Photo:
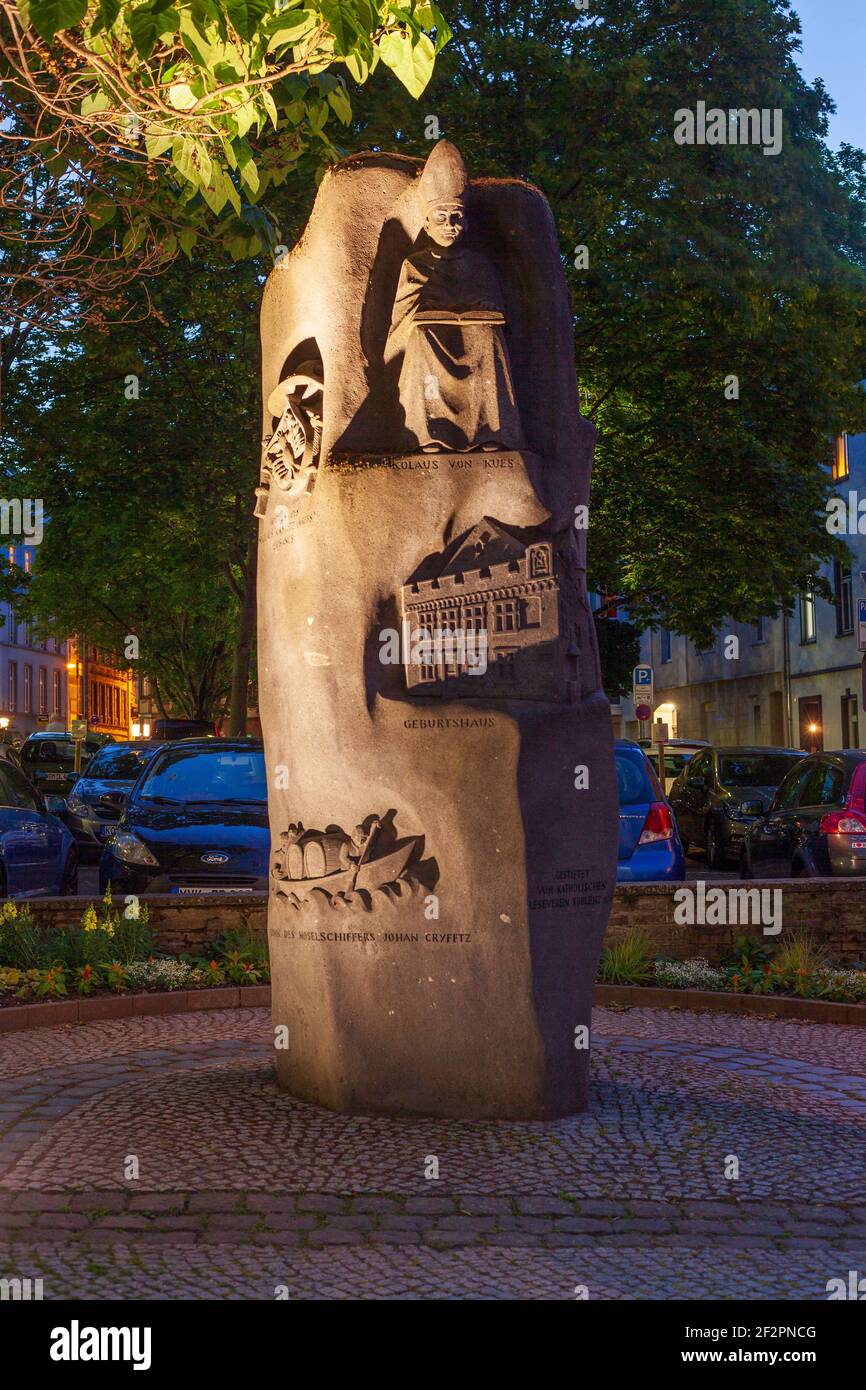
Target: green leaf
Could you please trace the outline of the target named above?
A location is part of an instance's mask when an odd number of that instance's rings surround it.
[[[320,8],[322,16],[334,36],[334,50],[342,57],[352,51],[359,32],[357,22],[350,6],[342,0],[320,0]]]
[[[90,30],[90,35],[95,36],[103,30],[110,31],[117,19],[120,9],[120,0],[99,0],[99,12]]]
[[[260,179],[251,148],[245,140],[239,139],[233,142],[233,148],[237,163],[238,172],[243,183],[253,198],[257,196],[260,186]]]
[[[278,127],[278,112],[273,98],[267,88],[263,87],[260,94],[262,103],[269,116],[275,129]]]
[[[265,15],[269,14],[270,7],[266,0],[226,0],[225,8],[232,25],[240,37],[247,42],[253,37]]]
[[[139,6],[128,15],[128,22],[134,45],[139,56],[144,60],[150,57],[154,50],[160,37],[167,33],[173,33],[178,30],[180,21],[178,13],[173,9],[166,9],[161,12],[156,11],[153,5]]]
[[[174,137],[170,134],[149,134],[145,132],[145,147],[148,158],[155,159],[159,157],[167,151],[172,145]]]
[[[427,35],[423,34],[413,43],[407,33],[392,31],[383,35],[378,42],[378,49],[383,62],[391,69],[413,97],[418,98],[426,87],[432,74],[435,55],[434,45]]]
[[[179,231],[177,235],[178,242],[181,248],[188,259],[191,259],[191,253],[197,242],[198,236],[194,229],[186,228]]]
[[[104,91],[100,90],[84,97],[81,103],[81,116],[87,116],[102,111],[107,110],[111,105],[111,101],[108,95]]]
[[[292,12],[292,19],[285,18],[282,14],[278,17],[279,27],[272,31],[268,42],[267,51],[271,52],[284,46],[296,44],[307,33],[315,27],[316,17],[314,11],[304,10]]]
[[[194,106],[197,100],[189,84],[184,82],[171,84],[168,95],[170,103],[176,110],[187,110]]]
[[[88,6],[88,0],[30,0],[29,9],[30,21],[41,37],[47,41],[51,41],[57,32],[78,25],[85,16]]]
[[[352,109],[350,99],[344,87],[340,86],[328,93],[327,100],[340,121],[345,125],[349,124],[352,118]]]

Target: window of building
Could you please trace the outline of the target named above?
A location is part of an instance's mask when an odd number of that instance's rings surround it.
[[[661,663],[671,662],[672,657],[672,635],[670,630],[662,627],[660,635]]]
[[[834,481],[848,478],[849,474],[848,443],[848,435],[843,433],[835,439],[832,475]]]
[[[847,749],[859,749],[859,717],[857,696],[847,691],[841,698],[841,714],[842,748]]]
[[[511,650],[504,650],[497,653],[496,658],[496,667],[497,675],[500,680],[510,681],[514,681],[515,677],[515,652]]]
[[[816,641],[816,617],[814,592],[810,590],[801,594],[799,603],[800,609],[800,639],[802,645]]]
[[[48,674],[45,667],[39,667],[39,714],[47,716],[48,712]]]
[[[25,662],[24,669],[24,706],[23,713],[28,714],[33,712],[33,666]]]
[[[496,601],[494,608],[494,631],[499,632],[508,632],[517,631],[519,626],[519,608],[517,599]]]
[[[10,660],[8,668],[8,705],[10,713],[17,711],[18,705],[18,663]]]
[[[53,712],[56,717],[62,715],[62,688],[61,683],[62,677],[60,671],[53,671]]]
[[[766,642],[765,619],[762,615],[754,624],[754,645]]]
[[[32,550],[25,547],[24,552],[24,569],[25,573],[31,573],[32,567]]]
[[[473,604],[464,608],[463,613],[463,626],[466,631],[483,631],[486,626],[486,606],[483,604]]]
[[[757,703],[753,705],[753,737],[756,745],[761,745],[763,741],[762,726],[762,709],[761,704]]]
[[[839,561],[834,562],[833,578],[836,613],[836,628],[837,636],[853,633],[854,621],[852,582],[852,571],[850,566],[843,566]]]

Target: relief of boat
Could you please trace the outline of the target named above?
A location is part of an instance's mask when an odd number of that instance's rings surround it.
[[[418,843],[415,837],[399,843],[389,852],[370,857],[378,826],[376,822],[358,860],[345,866],[345,848],[352,843],[344,834],[318,834],[310,832],[297,844],[289,848],[297,853],[287,855],[287,873],[276,874],[277,891],[286,895],[303,896],[318,887],[332,895],[360,890],[372,891],[396,880],[405,872]],[[309,870],[315,867],[319,872],[310,874]]]

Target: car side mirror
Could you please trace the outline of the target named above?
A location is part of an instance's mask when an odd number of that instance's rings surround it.
[[[743,814],[754,816],[762,816],[766,810],[764,802],[758,798],[741,803],[740,809]]]
[[[53,815],[62,815],[67,809],[67,800],[63,796],[50,794],[44,798],[45,802],[46,812]]]

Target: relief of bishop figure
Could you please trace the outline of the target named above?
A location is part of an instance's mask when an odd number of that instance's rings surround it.
[[[403,353],[398,383],[406,429],[417,448],[430,453],[472,450],[499,451],[525,447],[504,330],[506,321],[504,298],[495,268],[488,257],[465,247],[467,174],[457,147],[444,140],[437,143],[426,163],[419,183],[427,244],[404,260],[400,276],[386,350],[387,360]]]

